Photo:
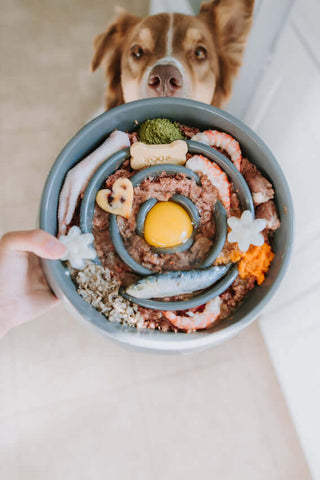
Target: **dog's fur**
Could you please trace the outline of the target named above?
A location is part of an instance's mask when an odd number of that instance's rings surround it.
[[[233,80],[240,66],[252,20],[254,0],[215,0],[210,3],[201,4],[199,16],[191,16],[175,13],[166,13],[141,18],[121,9],[106,31],[96,37],[94,44],[95,51],[91,66],[93,72],[104,62],[107,82],[106,99],[106,110],[123,103],[147,97],[158,96],[173,96],[189,98],[222,107],[231,94]]]

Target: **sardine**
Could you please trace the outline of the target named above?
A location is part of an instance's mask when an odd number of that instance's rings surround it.
[[[204,269],[184,271],[172,271],[164,273],[152,275],[144,278],[132,284],[126,288],[126,293],[134,297],[147,299],[152,298],[159,298],[170,297],[183,294],[187,294],[204,289],[212,285],[229,271],[230,265],[226,265],[224,266],[216,266]]]

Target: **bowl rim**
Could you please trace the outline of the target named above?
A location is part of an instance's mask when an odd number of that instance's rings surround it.
[[[83,135],[88,135],[100,125],[103,125],[108,117],[112,117],[116,112],[120,114],[125,111],[127,116],[134,118],[134,112],[136,105],[156,108],[159,105],[182,106],[203,111],[204,115],[209,111],[241,131],[257,145],[264,153],[277,169],[277,175],[285,191],[286,196],[287,218],[287,242],[276,277],[269,289],[256,305],[250,311],[237,321],[218,330],[197,332],[190,334],[179,332],[178,333],[144,329],[140,331],[134,327],[122,326],[116,330],[114,328],[106,329],[105,327],[113,322],[108,322],[104,316],[88,303],[77,293],[69,273],[59,260],[42,260],[42,265],[49,284],[53,289],[59,298],[63,298],[73,313],[80,317],[111,339],[123,345],[144,351],[175,353],[202,350],[234,336],[252,323],[262,311],[276,292],[285,274],[292,254],[294,233],[294,212],[292,199],[288,183],[279,164],[269,148],[265,144],[258,135],[242,122],[228,113],[210,105],[188,99],[176,98],[154,98],[139,100],[121,105],[100,115],[92,120],[78,131],[65,146],[55,161],[49,173],[42,193],[39,216],[39,227],[53,233],[46,217],[46,212],[56,175],[66,158],[71,154],[74,147]]]

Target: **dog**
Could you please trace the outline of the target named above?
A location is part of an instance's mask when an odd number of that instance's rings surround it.
[[[107,110],[124,103],[148,97],[180,97],[192,99],[222,108],[231,95],[233,81],[240,67],[253,16],[254,0],[215,0],[209,3],[202,3],[198,16],[192,16],[176,13],[163,13],[143,18],[134,15],[123,9],[118,9],[117,16],[107,28],[105,32],[97,36],[94,41],[94,56],[90,67],[93,72],[104,63],[107,83],[105,99],[105,106]]]
[[[199,16],[191,16],[175,13],[165,13],[141,18],[121,9],[106,31],[96,37],[94,44],[95,51],[91,66],[92,72],[104,63],[107,82],[105,110],[107,110],[127,102],[149,97],[183,97],[222,107],[231,94],[232,82],[240,67],[247,38],[252,20],[254,0],[215,0],[210,3],[201,4]],[[59,205],[59,232],[64,233],[73,216],[77,202],[98,164],[96,159],[102,160],[121,148],[128,147],[130,143],[126,135],[121,132],[117,134],[126,136],[126,141],[118,140],[111,136],[99,148],[99,154],[87,157],[69,171],[60,196]]]

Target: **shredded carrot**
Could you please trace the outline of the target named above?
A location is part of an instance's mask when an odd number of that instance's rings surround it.
[[[265,243],[259,247],[251,245],[250,246],[247,252],[242,252],[238,250],[233,250],[230,255],[230,260],[234,262],[238,262],[240,260],[238,267],[240,278],[246,278],[252,276],[256,278],[258,285],[262,284],[265,279],[265,274],[269,269],[269,267],[274,257],[274,255],[269,244]]]

